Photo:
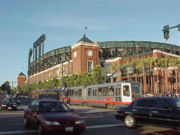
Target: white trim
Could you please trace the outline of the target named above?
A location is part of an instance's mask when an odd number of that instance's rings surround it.
[[[175,54],[165,52],[158,50],[153,50],[153,53],[157,52],[167,55],[180,58],[180,56]]]
[[[117,58],[106,60],[104,61],[106,62],[115,62],[122,59],[122,57],[115,57]]]
[[[178,67],[169,67],[166,69],[178,69]]]
[[[35,74],[29,77],[30,78],[38,75],[49,71],[62,66],[63,64],[63,66],[66,65],[67,65],[73,61],[71,59],[70,62],[67,61],[62,64],[59,64],[50,68]]]
[[[88,46],[94,47],[98,47],[98,44],[96,43],[90,43],[81,41],[73,45],[71,45],[71,49],[73,49],[79,46],[87,46],[90,47]]]

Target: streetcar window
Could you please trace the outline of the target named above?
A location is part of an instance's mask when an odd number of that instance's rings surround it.
[[[78,96],[81,96],[82,94],[82,90],[80,89],[79,88]]]
[[[102,89],[98,89],[98,96],[102,96],[103,92],[102,94]]]
[[[121,94],[121,88],[119,87],[117,88],[116,89],[116,96],[120,96]]]
[[[103,96],[107,96],[108,91],[108,87],[103,87]]]
[[[123,95],[126,96],[130,96],[130,92],[129,85],[124,85],[123,88]]]
[[[113,87],[109,87],[109,91],[108,94],[109,96],[113,96],[114,94],[114,88]]]
[[[88,90],[88,96],[92,96],[92,89],[90,87]]]

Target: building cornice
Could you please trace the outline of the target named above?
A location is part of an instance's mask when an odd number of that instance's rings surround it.
[[[34,74],[31,76],[29,77],[33,77],[38,75],[49,71],[62,66],[63,64],[63,66],[66,65],[67,65],[73,61],[71,59],[69,62],[67,61],[62,64],[59,64],[50,68],[35,74]]]
[[[90,47],[88,46],[94,47],[98,47],[98,44],[96,43],[90,43],[81,41],[71,46],[71,49],[73,49],[79,46],[87,46]]]
[[[115,62],[122,59],[122,57],[118,57],[113,59],[107,60],[104,61],[108,63],[109,62],[110,63],[111,62]]]
[[[176,57],[180,58],[180,56],[175,54],[165,52],[158,50],[153,50],[153,53],[157,53],[155,52],[161,53],[165,55],[170,55],[168,56]]]

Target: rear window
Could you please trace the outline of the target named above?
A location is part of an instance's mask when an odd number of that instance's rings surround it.
[[[40,112],[68,112],[69,110],[69,109],[64,103],[58,102],[40,102],[39,109]]]

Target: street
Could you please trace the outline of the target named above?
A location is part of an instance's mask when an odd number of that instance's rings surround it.
[[[160,127],[143,125],[133,129],[130,129],[126,128],[122,122],[114,118],[115,110],[110,110],[103,108],[90,107],[74,106],[69,106],[74,109],[75,109],[75,113],[79,114],[82,118],[83,117],[86,123],[86,130],[82,135],[109,135],[111,134],[116,135],[120,134],[120,133],[124,135],[136,135],[154,132],[157,131],[169,130],[169,128],[164,128]],[[37,133],[35,129],[25,129],[23,121],[23,109],[27,106],[20,106],[17,111],[6,111],[0,112],[0,135],[37,135]]]

